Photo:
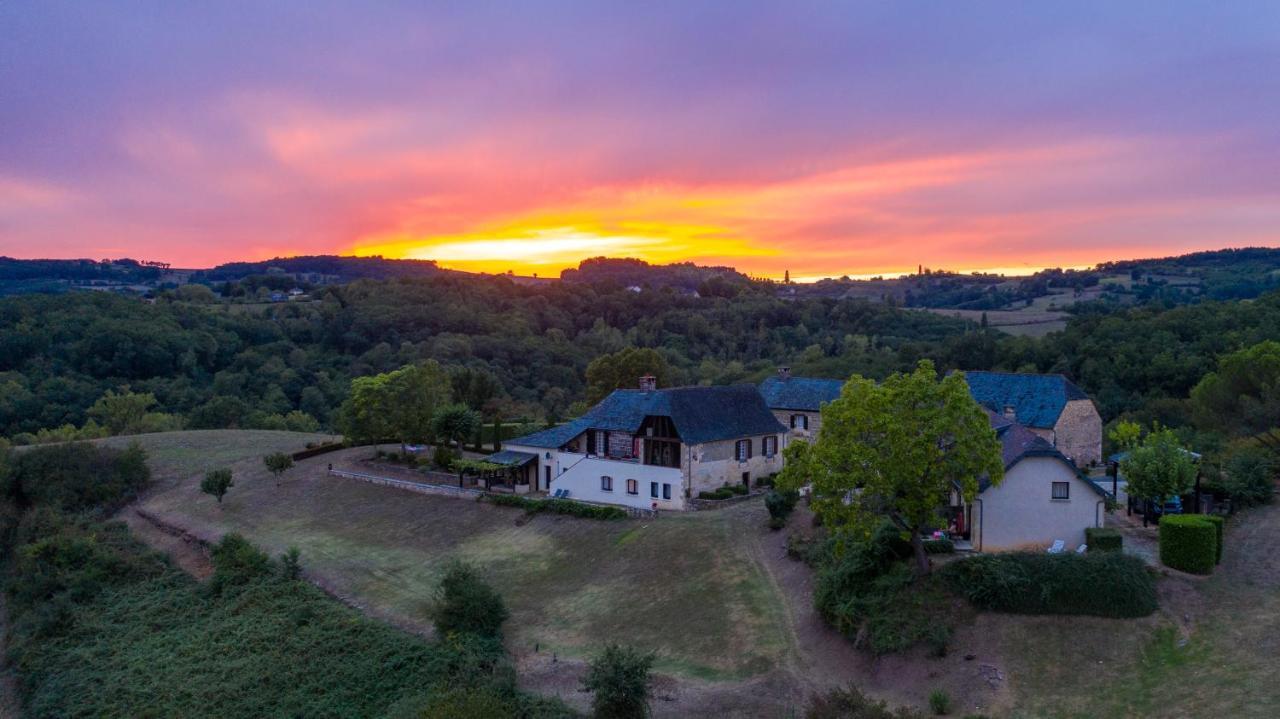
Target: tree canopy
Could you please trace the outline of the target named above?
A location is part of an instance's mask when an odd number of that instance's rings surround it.
[[[813,491],[812,507],[827,526],[866,537],[886,518],[910,537],[920,574],[930,570],[920,533],[943,524],[939,511],[946,506],[953,490],[969,501],[977,495],[981,476],[998,485],[1003,479],[1000,445],[984,411],[972,398],[961,374],[951,374],[940,379],[931,361],[921,361],[912,373],[894,373],[881,384],[856,375],[846,383],[839,398],[822,407],[822,430],[814,443],[794,442],[787,449],[787,463],[778,480],[781,487],[794,489],[811,483]]]
[[[1127,493],[1136,498],[1157,501],[1186,494],[1193,488],[1198,469],[1198,459],[1181,444],[1175,432],[1167,428],[1155,428],[1120,462],[1120,469],[1127,482]]]

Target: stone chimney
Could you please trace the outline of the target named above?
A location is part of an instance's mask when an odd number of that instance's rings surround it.
[[[1010,404],[1006,404],[1004,407],[1003,414],[1005,417],[1013,421],[1017,421],[1016,418],[1016,411],[1014,406]]]
[[[786,380],[790,378],[791,374],[791,367],[783,365],[778,367],[778,375],[781,379]]]
[[[647,374],[640,377],[639,382],[639,388],[643,391],[655,391],[657,387],[656,384],[656,377],[650,374]]]

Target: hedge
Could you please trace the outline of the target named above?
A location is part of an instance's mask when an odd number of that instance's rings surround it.
[[[482,497],[487,501],[495,505],[521,508],[532,514],[544,512],[567,515],[582,518],[608,520],[625,519],[628,515],[626,511],[618,507],[589,504],[568,499],[530,499],[518,495],[500,494],[487,494]]]
[[[1123,536],[1116,528],[1091,528],[1085,529],[1087,552],[1122,552]]]
[[[1222,516],[1216,515],[1198,515],[1214,525],[1216,532],[1216,549],[1215,564],[1220,564],[1222,560],[1224,545],[1224,538],[1225,520]]]
[[[1159,525],[1159,550],[1161,562],[1171,568],[1195,574],[1208,574],[1212,571],[1217,559],[1218,548],[1217,536],[1218,530],[1213,522],[1209,521],[1202,515],[1163,515]]]
[[[1149,615],[1157,608],[1155,584],[1142,559],[1114,552],[1087,554],[1049,554],[1041,552],[1019,552],[1015,553],[981,555],[953,562],[938,570],[947,583],[980,609],[1021,614],[1086,615],[1108,617],[1137,617]]]

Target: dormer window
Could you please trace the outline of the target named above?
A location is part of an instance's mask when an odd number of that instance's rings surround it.
[[[805,414],[792,414],[790,417],[790,428],[795,429],[808,430],[808,416]]]

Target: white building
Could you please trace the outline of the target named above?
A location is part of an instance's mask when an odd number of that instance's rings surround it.
[[[979,551],[995,551],[1046,547],[1062,539],[1070,549],[1085,543],[1085,528],[1102,526],[1107,492],[1080,473],[1067,457],[1036,432],[1006,417],[989,411],[991,424],[1001,442],[1005,479],[996,487],[987,480],[980,481],[980,492],[972,503],[966,504],[953,495],[949,516],[951,534],[967,540]]]
[[[688,499],[728,484],[751,484],[781,470],[785,429],[775,418],[754,386],[746,385],[657,389],[652,377],[644,377],[638,390],[616,390],[583,416],[559,426],[506,442],[500,461],[513,469],[518,487],[523,484],[529,491],[552,493],[565,490],[572,499],[650,509],[686,509]]]

